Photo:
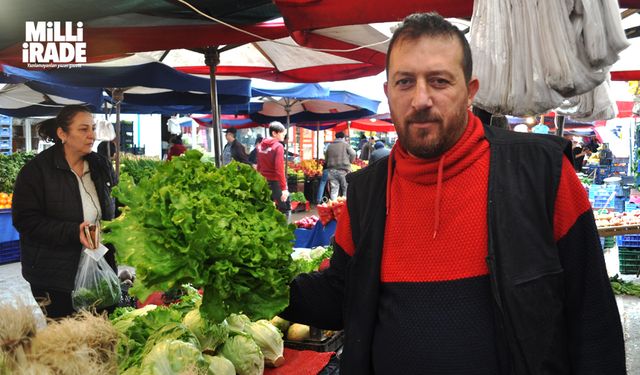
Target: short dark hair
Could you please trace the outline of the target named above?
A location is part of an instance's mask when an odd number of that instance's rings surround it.
[[[280,133],[285,131],[286,130],[283,124],[277,121],[273,121],[275,122],[271,122],[269,126],[269,135],[273,137],[273,133]]]
[[[57,128],[61,128],[66,134],[69,130],[69,127],[72,122],[75,115],[81,112],[92,113],[88,107],[81,105],[68,105],[63,107],[56,117],[38,123],[36,127],[37,132],[40,138],[45,141],[49,141],[57,143],[61,143],[61,139],[57,136]]]
[[[344,138],[345,137],[345,133],[341,131],[340,131],[335,134],[335,138],[340,139],[340,138]]]
[[[173,144],[183,144],[183,143],[182,139],[180,135],[175,135],[170,138],[169,142]]]
[[[433,12],[427,13],[415,13],[406,17],[394,32],[389,44],[386,57],[386,64],[387,78],[389,73],[390,56],[393,48],[398,40],[415,40],[423,36],[432,37],[450,37],[459,41],[462,47],[463,52],[462,65],[466,82],[470,82],[472,75],[473,67],[471,50],[468,42],[463,33],[454,25],[437,13]]]

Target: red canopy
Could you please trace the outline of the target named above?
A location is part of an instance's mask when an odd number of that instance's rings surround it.
[[[346,121],[337,124],[334,128],[330,129],[335,132],[342,131],[346,130],[347,128],[361,130],[365,131],[388,132],[394,132],[395,128],[394,124],[383,120],[369,119],[359,119],[350,121],[350,126]]]
[[[337,26],[399,21],[411,13],[433,11],[437,12],[447,17],[470,17],[473,9],[473,0],[467,0],[452,1],[448,0],[407,0],[399,1],[377,0],[350,0],[347,5],[344,0],[274,0],[282,15],[288,28],[293,31],[319,29]]]

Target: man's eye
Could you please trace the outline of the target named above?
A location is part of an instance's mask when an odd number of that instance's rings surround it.
[[[447,79],[441,78],[435,78],[431,80],[431,83],[436,86],[445,86],[449,84],[449,82]]]
[[[396,86],[401,86],[399,87],[407,86],[411,84],[411,81],[412,80],[404,78],[406,79],[400,79],[396,81]]]

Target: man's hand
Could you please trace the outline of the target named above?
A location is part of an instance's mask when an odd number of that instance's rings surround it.
[[[90,249],[94,249],[91,245],[85,234],[85,230],[84,228],[89,226],[91,224],[88,222],[84,222],[79,225],[79,233],[80,231],[79,237],[81,244],[86,248]]]
[[[287,190],[283,190],[281,196],[281,200],[282,202],[286,202],[289,196],[289,191]]]

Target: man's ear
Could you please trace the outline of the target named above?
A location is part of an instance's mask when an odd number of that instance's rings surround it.
[[[476,95],[479,89],[479,82],[477,78],[476,77],[472,77],[467,86],[468,90],[468,101],[467,106],[471,106]]]

